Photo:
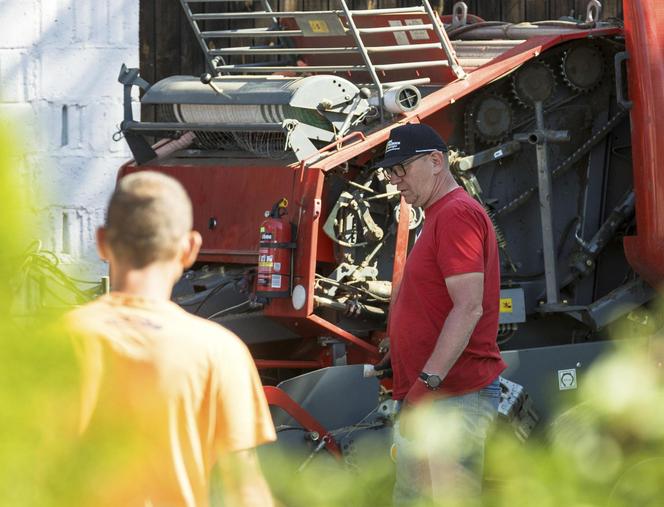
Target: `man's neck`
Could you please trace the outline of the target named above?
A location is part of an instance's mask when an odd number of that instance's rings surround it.
[[[110,274],[111,280],[111,290],[155,300],[169,300],[171,295],[174,281],[177,277],[173,266],[166,266],[159,263],[154,263],[140,269],[130,268],[111,264]]]
[[[441,199],[446,195],[459,187],[454,178],[448,172],[448,174],[437,179],[434,189],[430,198],[423,208],[428,208],[435,203]]]

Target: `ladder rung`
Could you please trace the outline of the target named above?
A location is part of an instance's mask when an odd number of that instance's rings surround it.
[[[441,60],[426,61],[414,62],[409,62],[390,64],[385,64],[373,65],[376,70],[384,71],[406,69],[426,67],[445,66],[449,66],[449,62],[446,60],[441,59]]]
[[[302,32],[299,30],[278,30],[262,29],[256,28],[258,29],[241,29],[227,30],[207,31],[201,32],[201,36],[205,39],[214,38],[254,37],[253,38],[267,37],[278,37],[301,36]]]
[[[223,55],[270,55],[275,54],[279,55],[298,54],[339,54],[357,51],[357,47],[343,47],[321,48],[296,48],[244,46],[246,47],[234,47],[219,49],[209,50],[209,54],[214,56]]]
[[[367,66],[363,65],[349,65],[327,66],[267,66],[245,65],[222,65],[215,67],[215,70],[229,72],[289,72],[299,73],[318,72],[337,72],[360,71],[367,71]]]
[[[393,32],[405,31],[428,30],[433,30],[433,24],[422,24],[420,25],[410,25],[388,26],[384,27],[364,28],[358,28],[358,32],[361,34],[386,33]]]
[[[291,54],[342,54],[350,52],[357,52],[358,48],[354,47],[304,48],[292,48],[261,46],[245,46],[209,50],[208,53],[213,56],[234,55],[263,55],[282,54],[286,55]],[[368,53],[378,53],[436,49],[442,49],[441,43],[430,43],[428,44],[420,44],[370,47],[365,48]]]
[[[291,18],[301,16],[324,15],[334,14],[345,17],[343,11],[336,10],[332,11],[269,11],[241,12],[219,13],[202,13],[192,14],[192,19],[197,21],[212,20],[235,19],[251,19],[283,17]],[[411,7],[409,8],[400,8],[367,10],[358,10],[350,11],[352,16],[385,15],[389,15],[405,13],[425,14],[424,7]]]
[[[320,15],[332,13],[332,11],[300,11],[282,12],[274,11],[270,12],[266,11],[257,11],[253,12],[240,12],[218,13],[200,13],[192,15],[192,19],[196,21],[217,20],[244,19],[260,19],[280,17],[286,17],[291,18],[303,15]],[[335,10],[333,13],[338,13]]]
[[[442,43],[429,43],[427,44],[418,44],[402,45],[388,46],[366,47],[367,53],[377,53],[407,51],[419,50],[436,49],[442,49]]]
[[[350,11],[353,16],[364,16],[373,15],[371,16],[384,15],[398,14],[407,13],[426,13],[423,7],[419,6],[417,7],[393,8],[378,9],[360,10],[354,10]]]

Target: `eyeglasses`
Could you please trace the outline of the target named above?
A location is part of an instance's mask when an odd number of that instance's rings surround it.
[[[405,177],[406,173],[406,166],[408,166],[417,160],[424,157],[428,156],[431,152],[421,154],[411,158],[403,162],[390,167],[384,168],[385,174],[388,180],[391,180],[395,175],[399,178]]]

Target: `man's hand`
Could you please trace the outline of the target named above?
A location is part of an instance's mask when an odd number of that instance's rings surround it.
[[[420,404],[421,402],[435,398],[436,391],[430,390],[421,380],[416,380],[404,399],[404,405],[409,406]]]

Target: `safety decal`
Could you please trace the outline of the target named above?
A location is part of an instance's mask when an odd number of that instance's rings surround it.
[[[271,278],[271,288],[281,288],[282,284],[282,279],[281,275],[279,275],[273,274]]]
[[[308,20],[309,25],[313,33],[329,33],[330,30],[327,24],[324,20],[317,19]]]
[[[559,390],[566,390],[577,389],[577,373],[575,368],[570,369],[558,370],[558,374]]]
[[[512,298],[500,298],[500,313],[512,313],[513,311],[513,302]]]

